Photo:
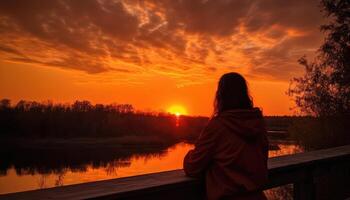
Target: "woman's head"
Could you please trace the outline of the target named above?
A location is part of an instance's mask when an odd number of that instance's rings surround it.
[[[232,109],[249,109],[253,108],[253,103],[251,98],[249,94],[248,87],[245,79],[240,74],[233,72],[227,73],[222,76],[219,81],[214,103],[214,115],[217,115],[224,111]]]

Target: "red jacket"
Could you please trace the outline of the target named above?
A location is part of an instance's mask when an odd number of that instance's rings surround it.
[[[266,136],[266,130],[263,118],[260,110],[256,108],[249,110],[232,110],[226,111],[216,117],[212,118],[197,140],[194,149],[188,152],[184,159],[184,170],[187,176],[194,177],[200,177],[205,176],[206,184],[207,196],[209,200],[226,199],[267,199],[259,189],[267,182],[268,170],[267,171],[268,148],[268,142]]]

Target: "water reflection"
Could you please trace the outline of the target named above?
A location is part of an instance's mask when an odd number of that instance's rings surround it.
[[[293,154],[298,153],[304,152],[304,149],[300,146],[295,143],[296,142],[290,141],[277,140],[275,141],[270,141],[270,144],[279,146],[278,147],[278,148],[270,150],[269,151],[269,157],[274,157]],[[280,199],[287,200],[292,200],[293,198],[293,187],[292,183],[287,185],[274,188],[264,191],[265,194],[269,200],[282,200]]]
[[[171,147],[167,146],[145,146],[143,147],[135,146],[112,148],[100,148],[98,149],[92,148],[68,150],[47,149],[43,150],[37,149],[16,150],[3,152],[0,153],[1,158],[0,169],[0,194],[66,185],[116,178],[156,172],[182,168],[182,159],[185,154],[192,146],[184,143],[180,143]]]
[[[179,143],[172,146],[148,146],[143,147],[135,146],[99,149],[92,148],[80,149],[67,149],[64,151],[56,149],[47,149],[43,150],[37,149],[18,151],[9,151],[0,153],[1,158],[0,169],[0,194],[66,185],[109,179],[177,169],[181,169],[184,156],[194,145],[183,143]],[[291,154],[302,151],[296,144],[280,144],[273,144],[269,153],[271,157],[279,155]]]
[[[289,155],[304,152],[304,149],[296,143],[292,141],[273,141],[271,142],[270,143],[270,147],[271,145],[273,146],[277,145],[278,148],[271,149],[271,147],[269,151],[269,157],[276,157],[278,156]]]

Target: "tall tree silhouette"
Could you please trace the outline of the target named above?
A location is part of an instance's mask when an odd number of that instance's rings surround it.
[[[328,24],[321,26],[321,29],[326,35],[324,43],[318,50],[316,58],[310,63],[305,56],[299,59],[299,63],[305,67],[306,73],[301,77],[293,79],[289,91],[289,95],[294,97],[296,104],[303,112],[317,116],[330,116],[350,114],[350,0],[321,0],[322,10],[328,19]]]

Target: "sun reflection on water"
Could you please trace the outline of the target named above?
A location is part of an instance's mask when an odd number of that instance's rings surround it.
[[[91,163],[87,164],[80,169],[72,169],[68,167],[62,169],[58,171],[44,173],[31,169],[30,171],[18,173],[14,167],[7,170],[7,173],[0,176],[0,194],[37,189],[46,188],[89,182],[137,175],[172,170],[177,169],[181,169],[184,156],[189,150],[193,148],[193,145],[185,143],[179,143],[168,148],[163,153],[142,155],[134,155],[127,159],[120,159],[112,160],[102,166]],[[294,144],[279,144],[279,150],[269,150],[269,157],[272,157],[303,152],[302,148]]]

